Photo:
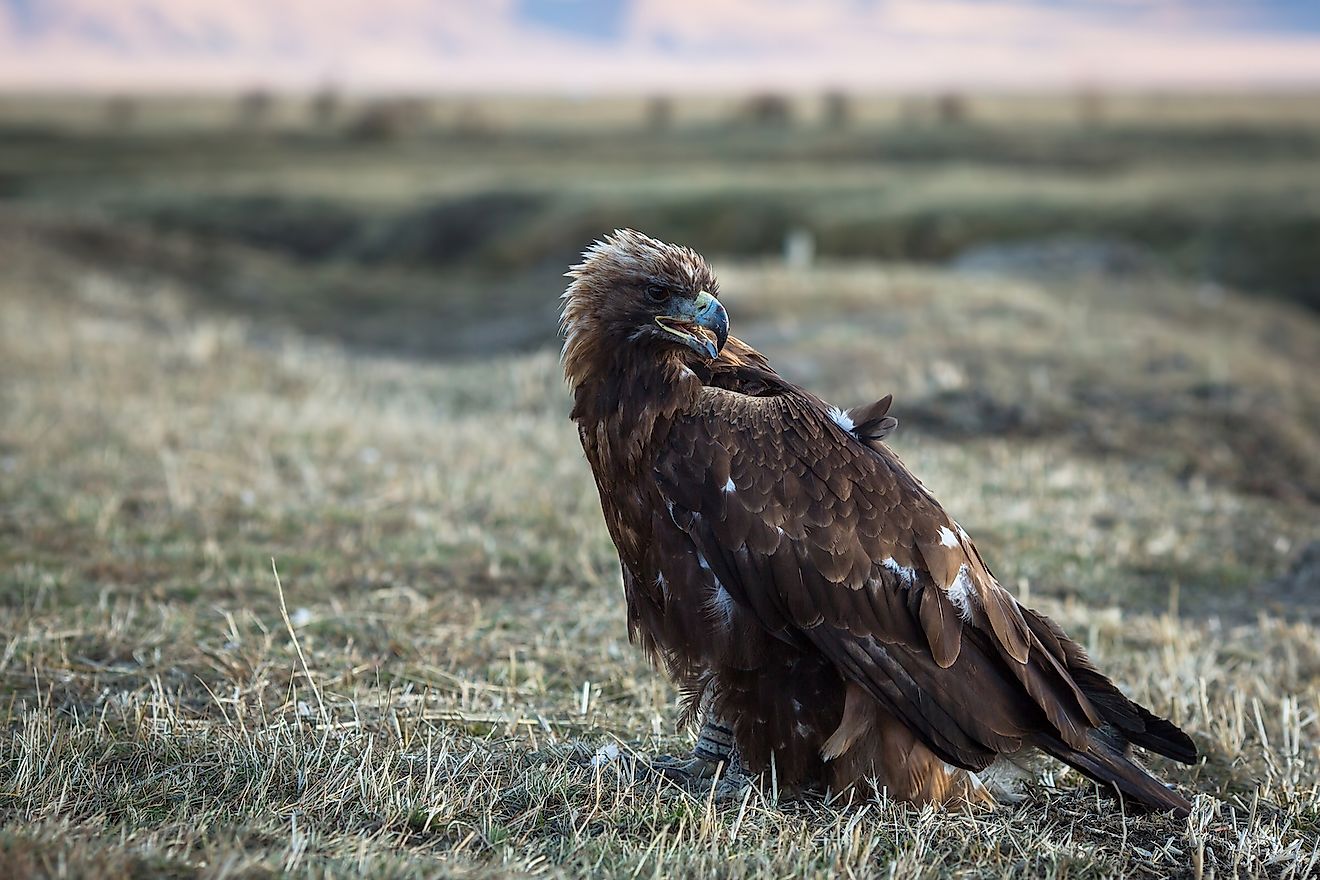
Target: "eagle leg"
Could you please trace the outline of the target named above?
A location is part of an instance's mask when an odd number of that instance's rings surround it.
[[[692,753],[688,758],[677,758],[670,756],[659,756],[652,761],[652,767],[667,778],[687,786],[697,783],[706,783],[720,773],[721,777],[717,790],[717,796],[722,797],[740,791],[746,780],[746,774],[738,756],[732,728],[707,713]]]
[[[708,713],[700,730],[693,752],[693,757],[711,763],[725,762],[727,765],[736,752],[733,729]]]

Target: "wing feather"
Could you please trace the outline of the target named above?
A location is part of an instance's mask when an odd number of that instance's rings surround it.
[[[958,613],[949,598],[938,590],[928,589],[922,591],[920,603],[919,617],[934,659],[941,668],[947,669],[956,661],[960,650],[962,625]]]
[[[863,688],[908,725],[944,760],[972,768],[986,766],[997,752],[1015,750],[1036,730],[1048,725],[1063,742],[1080,747],[1099,716],[1059,659],[1034,636],[1015,600],[997,584],[969,539],[886,447],[864,443],[830,419],[823,403],[796,389],[754,396],[707,386],[693,412],[675,421],[654,469],[674,523],[688,536],[722,587],[750,611],[761,626],[790,642],[810,644],[828,657],[849,681]]]

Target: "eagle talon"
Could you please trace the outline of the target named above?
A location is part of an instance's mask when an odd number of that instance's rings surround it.
[[[651,763],[652,768],[667,778],[680,783],[685,783],[713,778],[723,762],[712,762],[693,755],[686,758],[679,758],[668,755],[656,756]]]
[[[666,779],[675,783],[695,794],[706,794],[714,787],[714,800],[721,802],[741,796],[750,781],[740,763],[735,756],[731,762],[723,760],[715,761],[706,760],[695,755],[684,758],[662,755],[651,760],[651,768]]]
[[[651,761],[651,768],[663,776],[691,790],[708,791],[714,784],[716,800],[723,800],[741,793],[747,783],[747,774],[738,756],[732,728],[710,712],[707,705],[704,719],[691,754],[683,758],[666,755],[658,756]]]
[[[685,758],[677,758],[670,756],[660,756],[653,760],[652,766],[666,777],[684,784],[709,780],[721,776],[721,785],[726,781],[746,776],[737,755],[732,729],[709,715],[704,721],[691,754]]]

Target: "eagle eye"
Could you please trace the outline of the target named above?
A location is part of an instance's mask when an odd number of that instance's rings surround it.
[[[657,282],[652,282],[646,286],[645,291],[646,296],[649,301],[655,304],[661,304],[668,300],[669,296],[669,291],[664,285]]]

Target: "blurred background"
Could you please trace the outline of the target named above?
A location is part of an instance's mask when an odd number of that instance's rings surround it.
[[[1306,377],[1315,365],[1309,337],[1320,299],[1320,11],[1306,0],[1072,0],[606,2],[602,0],[521,0],[472,5],[403,0],[267,3],[4,0],[0,15],[0,225],[117,278],[144,275],[180,283],[189,310],[233,314],[377,353],[442,359],[491,357],[552,348],[560,274],[590,240],[625,225],[775,277],[729,290],[743,335],[803,360],[798,376],[898,392],[911,427],[951,437],[1072,435],[1080,447],[1175,458],[1180,469],[1280,497],[1320,501],[1314,387],[1276,400],[1223,359],[1242,322],[1222,319],[1229,301],[1282,334],[1256,340],[1263,353],[1299,352],[1282,370]],[[992,276],[1034,283],[1049,309],[1116,309],[1114,345],[1128,344],[1126,320],[1159,317],[1197,349],[1194,356],[1148,350],[1093,358],[1025,316],[968,313],[920,337],[891,297],[839,305],[841,287],[816,269],[856,273],[896,266],[928,269],[950,283]],[[852,351],[788,329],[833,305],[875,324]],[[1067,333],[1091,333],[1086,320],[1060,312]],[[773,318],[775,330],[756,339],[747,321]],[[774,301],[754,288],[771,282],[793,291]],[[903,378],[937,362],[939,378]]]
[[[1263,778],[1315,779],[1248,743],[1254,724],[1305,757],[1315,745],[1313,721],[1296,728],[1320,681],[1313,620],[1320,594],[1320,6],[1313,0],[503,0],[481,3],[413,0],[0,0],[0,632],[24,633],[0,652],[0,687],[63,718],[138,711],[176,694],[176,715],[223,735],[228,719],[208,693],[301,713],[270,566],[276,556],[306,658],[334,716],[350,703],[368,731],[382,711],[484,750],[493,735],[658,737],[673,697],[625,642],[615,562],[558,374],[557,306],[565,269],[591,240],[622,225],[697,248],[714,262],[735,333],[767,353],[783,374],[845,407],[894,393],[895,447],[974,537],[1004,583],[1063,620],[1136,693],[1186,723],[1224,764],[1202,782],[1227,797]],[[102,817],[143,804],[131,786],[69,808],[56,778],[3,783],[28,813],[102,828]],[[65,765],[113,774],[98,758],[67,752]],[[348,848],[357,831],[327,821],[322,831]],[[522,844],[553,846],[531,828]]]

